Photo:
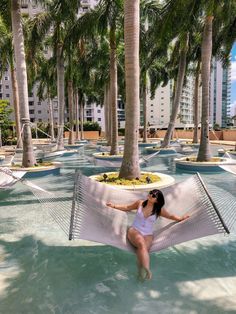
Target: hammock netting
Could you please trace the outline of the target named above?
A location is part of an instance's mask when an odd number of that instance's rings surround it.
[[[23,177],[26,172],[24,171],[18,171],[13,173],[11,170],[6,167],[0,167],[0,189],[7,189],[11,187],[13,185]]]
[[[107,184],[100,183],[85,176],[76,171],[74,179],[74,189],[72,194],[66,197],[60,194],[45,193],[41,190],[32,188],[33,192],[66,234],[70,240],[82,239],[105,244],[113,246],[124,250],[133,251],[133,247],[129,243],[127,239],[127,230],[134,218],[135,213],[121,211],[106,206],[106,202],[112,202],[116,204],[129,204],[139,199],[146,199],[148,192],[121,190]],[[211,235],[231,232],[235,230],[236,212],[236,198],[231,194],[215,186],[210,186],[206,187],[200,176],[196,174],[184,181],[163,189],[166,203],[165,207],[170,212],[181,216],[188,213],[191,217],[181,222],[174,222],[168,219],[159,216],[155,225],[153,244],[150,251],[153,252],[187,241]]]

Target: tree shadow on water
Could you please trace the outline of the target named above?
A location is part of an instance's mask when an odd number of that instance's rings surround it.
[[[226,310],[218,304],[214,304],[214,300],[210,301],[198,300],[193,294],[183,295],[180,288],[183,283],[187,281],[193,282],[197,280],[213,278],[225,278],[235,276],[236,270],[236,244],[232,241],[225,245],[213,245],[191,251],[180,250],[178,248],[168,250],[152,255],[153,280],[142,283],[136,279],[136,265],[134,255],[108,246],[90,246],[76,247],[47,245],[31,236],[27,236],[15,242],[0,241],[0,247],[4,253],[1,262],[0,274],[5,276],[5,286],[0,295],[0,313],[34,313],[76,313],[80,314],[95,313],[204,313],[235,313],[235,311]],[[11,275],[12,266],[14,270]]]

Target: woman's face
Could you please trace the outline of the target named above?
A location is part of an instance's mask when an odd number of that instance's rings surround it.
[[[156,193],[155,193],[151,191],[150,191],[148,195],[148,201],[154,204],[155,203],[157,202]]]

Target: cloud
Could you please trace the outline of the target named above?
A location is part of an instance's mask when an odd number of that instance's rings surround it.
[[[236,82],[236,61],[232,61],[234,62],[231,62],[231,80],[232,82]]]

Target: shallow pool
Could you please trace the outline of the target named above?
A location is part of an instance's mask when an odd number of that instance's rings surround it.
[[[236,313],[236,236],[214,236],[189,242],[152,254],[151,263],[154,278],[149,282],[140,283],[136,277],[136,261],[134,255],[108,246],[97,245],[93,243],[84,241],[69,242],[64,233],[47,212],[38,202],[28,188],[19,183],[9,192],[1,193],[0,222],[0,313],[30,313],[34,314],[43,313],[76,313],[80,314],[95,313],[184,313],[188,314],[201,313]],[[87,175],[97,174],[107,169],[95,166],[75,156],[71,159],[62,158],[63,166],[60,175],[33,179],[34,183],[65,196],[71,195],[73,187],[73,181],[71,176],[77,168]],[[172,157],[156,157],[149,162],[145,170],[157,171],[172,175],[178,182],[188,177],[192,174],[176,171]],[[206,184],[214,184],[234,194],[236,190],[236,177],[229,173],[222,172],[201,175]],[[90,155],[95,150],[87,150],[84,155]]]

